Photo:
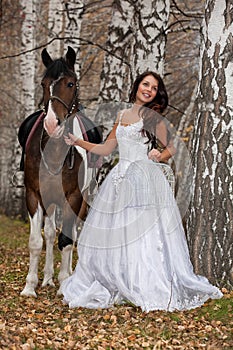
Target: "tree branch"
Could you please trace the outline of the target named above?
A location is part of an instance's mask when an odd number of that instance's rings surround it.
[[[195,18],[202,18],[205,16],[201,14],[187,13],[184,12],[184,11],[180,9],[175,0],[172,0],[172,2],[174,6],[178,11],[180,13],[184,16],[186,17]]]
[[[2,60],[4,59],[18,57],[30,52],[36,51],[43,48],[48,46],[49,45],[54,41],[59,40],[78,40],[83,43],[98,47],[102,50],[113,56],[124,63],[125,64],[130,67],[130,64],[119,56],[115,54],[110,50],[103,46],[97,43],[78,37],[72,37],[68,36],[70,37],[61,37],[63,38],[57,37],[52,39],[45,44],[42,44],[35,47],[31,49],[23,51],[13,55],[1,56],[0,59]]]
[[[190,22],[190,20],[178,20],[172,23],[168,26],[167,27],[165,30],[165,33],[167,33],[170,29],[171,28],[177,24],[179,24],[183,27],[181,28],[184,28],[182,23]]]
[[[167,33],[176,33],[190,31],[198,31],[199,33],[200,29],[199,27],[183,26],[181,27],[183,28],[172,29],[167,31]]]

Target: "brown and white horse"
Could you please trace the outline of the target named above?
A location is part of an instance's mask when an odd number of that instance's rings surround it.
[[[61,264],[58,279],[60,283],[72,273],[72,259],[73,243],[76,238],[76,224],[78,216],[82,216],[85,206],[81,191],[84,180],[84,169],[81,155],[74,147],[69,148],[64,141],[64,133],[72,132],[74,114],[78,111],[77,90],[77,79],[74,69],[76,54],[69,46],[66,55],[62,58],[53,60],[45,48],[42,52],[42,61],[46,68],[42,81],[44,106],[45,110],[39,118],[25,150],[24,180],[26,191],[26,201],[30,222],[30,230],[29,245],[30,255],[29,270],[26,280],[26,284],[21,294],[25,296],[36,296],[36,288],[38,284],[38,265],[43,243],[43,239],[41,231],[44,226],[44,236],[46,244],[46,256],[42,286],[54,286],[53,277],[54,273],[53,254],[53,249],[56,236],[55,211],[56,206],[60,206],[62,213],[62,230],[58,238],[58,245],[61,252]]]

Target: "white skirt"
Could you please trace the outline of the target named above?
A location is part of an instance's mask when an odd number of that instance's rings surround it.
[[[78,262],[74,273],[62,283],[62,290],[64,301],[69,307],[106,308],[118,304],[129,302],[147,312],[153,310],[165,310],[169,311],[190,309],[200,306],[209,298],[221,298],[222,294],[219,289],[211,285],[206,278],[194,274],[180,215],[172,190],[159,164],[148,160],[142,160],[127,165],[122,161],[112,170],[102,184],[89,212],[80,236],[78,244]]]

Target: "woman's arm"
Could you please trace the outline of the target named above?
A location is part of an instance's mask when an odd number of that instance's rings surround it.
[[[160,160],[158,161],[163,162],[167,162],[174,154],[175,156],[176,150],[176,148],[174,146],[172,142],[170,142],[166,148],[162,151],[160,155]]]
[[[116,133],[116,129],[118,124],[119,116],[118,116],[112,130],[106,140],[103,144],[99,144],[91,143],[89,142],[75,137],[73,134],[69,133],[69,136],[64,136],[65,142],[69,145],[74,145],[79,146],[90,152],[98,155],[105,156],[109,155],[116,147],[117,146]]]
[[[157,139],[159,142],[164,148],[161,152],[157,149],[152,149],[148,154],[149,159],[156,160],[154,161],[161,162],[167,162],[176,152],[176,150],[173,144],[172,140],[170,140],[168,144],[167,141],[167,127],[166,125],[163,121],[158,124],[157,123],[156,131],[156,135]]]
[[[172,143],[170,143],[161,153],[160,151],[156,149],[152,149],[148,154],[148,158],[155,161],[160,162],[164,162],[166,163],[176,152],[176,150]]]

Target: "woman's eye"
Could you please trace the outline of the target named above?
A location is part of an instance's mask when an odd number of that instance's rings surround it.
[[[66,85],[70,88],[72,88],[74,85],[74,83],[70,82]]]

